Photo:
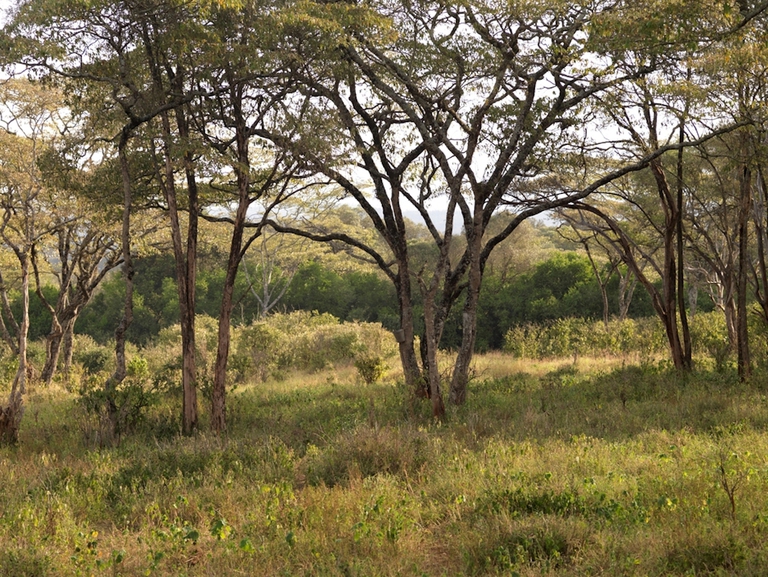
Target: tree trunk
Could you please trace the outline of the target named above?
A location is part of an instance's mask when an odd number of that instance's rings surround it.
[[[684,166],[683,159],[685,150],[681,147],[678,151],[677,166],[677,192],[675,221],[677,258],[677,293],[680,322],[680,329],[682,333],[683,368],[689,372],[692,368],[692,346],[689,326],[685,304],[684,259],[683,226],[684,196],[683,175]],[[679,141],[682,146],[685,137],[684,123],[681,122],[679,133]]]
[[[690,361],[687,357],[684,345],[681,341],[677,318],[677,275],[676,256],[679,212],[677,204],[672,195],[661,163],[657,160],[650,163],[650,167],[656,181],[663,211],[665,216],[663,231],[664,247],[664,252],[662,272],[662,298],[657,311],[660,315],[664,324],[673,363],[676,369],[680,371],[691,371]]]
[[[757,245],[757,267],[755,287],[755,296],[761,308],[761,314],[765,323],[768,323],[768,263],[766,257],[766,248],[768,244],[768,228],[766,224],[768,220],[768,194],[762,165],[757,166],[757,183],[753,205],[753,215]]]
[[[748,246],[748,228],[751,205],[751,170],[745,164],[741,171],[739,219],[738,291],[736,320],[737,324],[737,356],[738,374],[741,381],[748,380],[751,375],[751,364],[747,320],[747,290]]]
[[[688,295],[688,300],[691,319],[697,314],[698,298],[699,289],[698,286],[691,284],[693,285],[689,286],[687,291]]]
[[[225,432],[226,427],[226,373],[230,344],[230,332],[234,287],[239,266],[242,256],[242,242],[249,203],[250,171],[247,129],[239,104],[238,94],[233,94],[236,120],[236,138],[238,161],[235,171],[237,175],[238,193],[238,205],[234,221],[221,304],[218,328],[217,353],[214,370],[211,417],[211,429],[217,433]]]
[[[106,409],[110,430],[104,432],[107,437],[101,441],[109,444],[119,432],[117,408],[115,401],[115,395],[117,387],[125,378],[127,373],[126,352],[126,333],[133,320],[133,282],[134,270],[131,252],[131,230],[132,188],[126,149],[129,136],[128,130],[124,129],[119,145],[119,155],[124,202],[122,224],[121,237],[123,260],[123,277],[125,285],[125,293],[123,315],[120,322],[115,330],[115,354],[116,364],[114,373],[106,382],[104,386],[106,402]]]
[[[618,300],[619,320],[623,322],[628,318],[628,310],[631,304],[634,291],[637,284],[637,277],[632,274],[631,270],[627,269],[625,276],[620,274]]]
[[[46,339],[46,360],[41,375],[41,381],[48,385],[51,383],[58,364],[64,333],[62,326],[58,321],[54,320],[51,330]]]
[[[445,414],[445,408],[441,390],[440,375],[437,357],[437,353],[439,346],[439,336],[436,332],[437,326],[435,315],[435,304],[436,286],[431,290],[425,292],[424,315],[425,329],[424,340],[425,344],[424,348],[426,355],[425,369],[429,390],[429,396],[431,401],[433,417],[440,419],[444,418]]]
[[[410,280],[407,265],[401,260],[396,285],[399,307],[401,332],[398,341],[399,351],[406,387],[413,392],[415,396],[423,398],[428,397],[428,385],[424,383],[415,350],[415,342],[414,319]]]
[[[195,327],[196,305],[196,278],[199,204],[195,171],[191,151],[186,150],[184,154],[184,163],[187,185],[188,219],[185,262],[183,267],[186,299],[184,305],[186,323],[182,324],[183,340],[183,432],[190,435],[198,427],[198,411],[196,381],[196,358]],[[189,128],[182,108],[178,107],[176,111],[177,123],[181,140],[187,144],[189,140]]]
[[[737,313],[735,300],[732,297],[724,302],[723,310],[729,343],[732,350],[736,350],[738,345]]]
[[[168,211],[176,271],[177,290],[179,298],[181,335],[182,339],[182,433],[190,434],[197,428],[198,420],[196,382],[195,309],[195,290],[197,247],[197,230],[199,210],[198,192],[191,150],[187,148],[183,155],[184,167],[188,191],[188,227],[186,251],[182,241],[173,153],[174,147],[169,111],[164,108],[159,114],[161,123],[164,163],[164,174],[158,176],[162,184]],[[162,69],[165,62],[159,62],[155,43],[151,37],[148,26],[143,26],[142,34],[155,94],[160,101],[184,95],[183,70],[179,67],[173,72],[173,66],[165,66],[171,86],[166,90]],[[179,138],[185,148],[189,145],[189,128],[182,105],[177,105],[172,108],[175,115]]]
[[[462,315],[462,339],[453,371],[450,392],[450,402],[455,405],[462,405],[466,400],[470,364],[474,353],[477,330],[477,309],[482,279],[482,273],[480,260],[482,233],[482,229],[478,223],[473,235],[467,239],[470,244],[468,247],[470,263],[468,273],[468,282],[466,298]],[[475,222],[480,223],[479,218],[476,214]]]
[[[18,433],[24,410],[24,397],[26,393],[27,371],[27,341],[29,326],[29,255],[25,253],[17,253],[21,266],[22,321],[19,328],[18,351],[18,357],[19,365],[14,378],[6,406],[0,409],[0,442],[7,444],[16,444],[18,440]]]
[[[7,289],[1,270],[0,273],[0,303],[2,306],[2,314],[0,314],[0,331],[3,338],[10,348],[13,354],[18,354],[18,336],[20,332],[20,328],[13,314],[11,307]],[[4,319],[10,324],[16,335],[16,339],[12,336]]]
[[[71,369],[73,357],[74,333],[74,328],[76,321],[74,318],[67,321],[64,326],[64,334],[62,346],[63,366],[63,373],[65,382],[69,383]]]

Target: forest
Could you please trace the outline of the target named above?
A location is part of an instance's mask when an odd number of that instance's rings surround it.
[[[744,0],[553,0],[360,0],[15,0],[4,13],[0,46],[0,457],[0,575],[457,575],[762,575],[767,564],[768,496],[768,255],[768,2]]]

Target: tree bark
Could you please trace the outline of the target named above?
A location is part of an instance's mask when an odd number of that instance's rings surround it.
[[[195,310],[195,290],[197,247],[197,223],[199,208],[197,186],[191,151],[185,150],[183,160],[188,191],[188,227],[186,243],[186,250],[182,241],[173,153],[174,149],[173,137],[169,112],[164,108],[159,114],[163,147],[164,169],[162,183],[170,226],[176,271],[177,290],[179,299],[182,348],[182,432],[189,435],[197,428],[198,420],[196,379]],[[143,40],[153,84],[154,95],[161,102],[180,98],[184,93],[182,70],[178,66],[175,72],[172,65],[164,60],[151,36],[148,24],[142,26]],[[173,107],[179,137],[184,145],[189,144],[189,130],[182,104]],[[170,85],[166,91],[162,68],[167,72]]]
[[[737,358],[738,374],[741,381],[747,381],[751,375],[751,365],[747,319],[748,312],[746,299],[747,295],[748,243],[748,232],[749,216],[751,208],[751,169],[745,164],[741,170],[739,220],[739,229],[738,233],[739,243],[738,272],[737,325]]]
[[[30,272],[29,253],[17,251],[17,256],[20,260],[21,268],[22,319],[19,327],[18,342],[18,359],[19,365],[13,381],[11,390],[5,407],[0,408],[0,442],[7,444],[17,444],[19,429],[24,411],[24,398],[26,391],[28,362],[27,357],[27,342],[29,326],[29,280]]]
[[[683,365],[684,369],[688,371],[692,370],[692,347],[691,338],[685,303],[684,259],[683,224],[684,202],[684,188],[683,184],[684,170],[684,151],[682,147],[678,150],[677,163],[677,191],[675,223],[677,256],[677,293],[680,322],[680,329],[682,333]],[[679,141],[682,146],[685,139],[684,123],[681,122],[679,130]]]
[[[400,329],[402,333],[402,338],[398,340],[398,348],[404,375],[406,387],[417,397],[425,398],[429,396],[428,384],[424,382],[415,349],[414,315],[411,291],[411,283],[407,263],[402,258],[398,260],[398,271],[395,286],[397,292],[400,321]]]
[[[58,322],[54,322],[54,326],[46,338],[46,360],[41,375],[41,381],[48,386],[52,381],[58,364],[64,333],[63,329]]]
[[[462,405],[466,400],[470,364],[473,357],[477,331],[477,309],[482,280],[482,273],[481,252],[483,231],[481,214],[475,214],[472,233],[467,234],[468,245],[467,249],[470,263],[468,273],[468,282],[465,302],[462,314],[462,339],[453,371],[450,392],[450,402],[455,405]]]
[[[236,86],[231,89],[236,126],[237,163],[235,167],[238,190],[238,205],[234,221],[221,304],[218,328],[217,353],[214,370],[214,377],[211,404],[211,427],[214,432],[221,433],[226,430],[226,373],[230,344],[230,334],[234,287],[239,265],[241,261],[244,229],[249,205],[250,173],[248,138],[248,130],[240,105],[242,101],[241,87]]]
[[[63,342],[62,344],[63,348],[62,352],[63,358],[63,371],[65,382],[69,382],[73,356],[74,334],[74,328],[76,321],[75,319],[70,319],[65,325]]]
[[[124,129],[118,147],[123,193],[123,210],[121,236],[123,263],[123,277],[125,285],[125,293],[122,318],[115,330],[115,357],[116,363],[115,370],[104,386],[107,413],[110,430],[104,432],[108,438],[102,440],[109,443],[119,434],[118,411],[115,400],[117,386],[125,379],[127,373],[126,350],[126,333],[133,320],[133,310],[134,270],[131,252],[131,222],[132,200],[132,186],[126,148],[130,134],[129,129]]]

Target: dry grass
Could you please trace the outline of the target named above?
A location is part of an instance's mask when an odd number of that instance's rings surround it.
[[[371,386],[360,385],[353,367],[239,387],[229,398],[230,432],[225,436],[177,437],[175,398],[153,409],[146,423],[113,448],[96,449],[82,437],[88,418],[75,406],[73,395],[57,388],[31,394],[18,448],[0,448],[0,575],[516,575],[763,575],[768,562],[765,544],[768,526],[768,403],[760,381],[738,386],[732,374],[701,373],[685,380],[657,366],[636,367],[611,358],[520,362],[495,353],[478,358],[468,405],[451,409],[444,423],[432,422],[427,404],[413,404],[395,379]]]

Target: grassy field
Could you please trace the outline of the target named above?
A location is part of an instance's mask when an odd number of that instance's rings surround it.
[[[352,368],[236,388],[229,400],[229,435],[179,437],[174,398],[152,408],[144,422],[112,448],[98,448],[96,423],[75,402],[75,396],[60,389],[36,389],[30,395],[19,447],[0,450],[0,575],[347,575],[765,575],[768,568],[768,385],[759,378],[740,386],[732,373],[697,373],[685,380],[659,365],[639,367],[608,359],[519,363],[498,354],[479,358],[467,406],[450,410],[444,423],[432,422],[427,403],[414,403],[393,380],[370,386],[358,384]]]

